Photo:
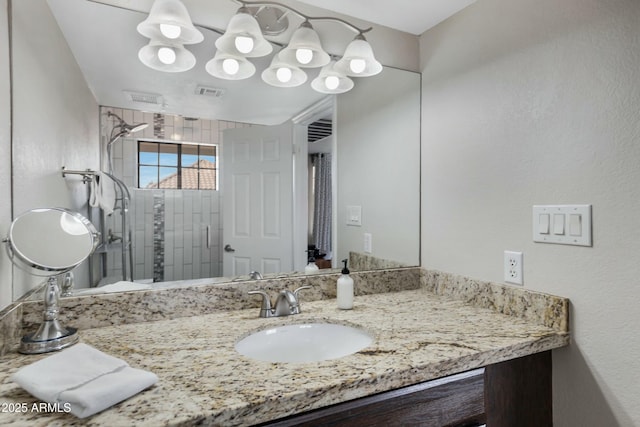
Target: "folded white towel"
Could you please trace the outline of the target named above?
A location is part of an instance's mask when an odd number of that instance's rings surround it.
[[[101,178],[99,182],[101,194],[100,206],[104,211],[107,215],[111,214],[114,210],[116,200],[116,196],[115,183],[110,177],[103,173],[99,174]]]
[[[90,184],[90,188],[89,205],[92,207],[99,207],[100,199],[100,194],[98,184],[98,180],[97,176],[100,172],[96,172],[93,178],[91,179]]]
[[[12,375],[11,379],[36,398],[49,403],[69,404],[70,412],[80,418],[88,417],[132,396],[156,383],[158,379],[156,375],[150,372],[130,367],[125,361],[106,354],[86,344],[80,343],[22,368]]]
[[[89,203],[91,207],[100,207],[108,215],[113,213],[116,199],[115,184],[111,178],[102,172],[95,172],[93,179],[91,181]]]

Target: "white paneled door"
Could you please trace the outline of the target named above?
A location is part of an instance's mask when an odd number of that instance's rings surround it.
[[[293,270],[292,199],[293,195],[292,162],[292,128],[290,124],[276,126],[259,126],[224,130],[223,134],[221,168],[222,177],[220,188],[223,198],[223,276],[245,275],[253,271],[258,271],[263,274],[280,272]]]

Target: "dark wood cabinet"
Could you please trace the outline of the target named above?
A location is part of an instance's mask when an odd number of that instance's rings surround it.
[[[552,362],[551,351],[548,351],[491,365],[485,367],[485,409],[488,427],[547,427],[553,425],[552,402]]]
[[[468,427],[486,425],[490,427],[539,427],[552,426],[551,373],[551,351],[540,353],[491,365],[483,368],[334,405],[262,424],[265,427],[309,426],[387,427],[391,426],[450,427]]]

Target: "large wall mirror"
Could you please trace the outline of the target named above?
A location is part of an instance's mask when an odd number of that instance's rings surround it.
[[[102,232],[102,243],[89,264],[81,266],[75,275],[78,288],[129,280],[155,282],[245,276],[256,269],[265,276],[304,271],[314,220],[330,223],[329,245],[321,251],[331,258],[326,267],[339,267],[341,259],[353,257],[362,269],[419,265],[420,74],[388,66],[375,77],[355,79],[355,88],[341,95],[326,95],[313,91],[309,84],[289,89],[270,87],[260,80],[260,71],[269,65],[270,57],[256,61],[257,75],[245,81],[221,81],[206,73],[204,65],[213,55],[218,32],[203,30],[205,42],[188,47],[198,59],[195,68],[183,73],[163,73],[146,68],[138,59],[138,51],[148,41],[135,31],[138,23],[145,19],[152,2],[73,0],[21,0],[12,2],[13,142],[13,209],[16,214],[41,206],[62,206],[84,213]],[[178,150],[190,165],[201,161],[216,164],[216,188],[178,190],[160,185],[165,177],[141,186],[141,170],[142,154],[155,150],[161,155]],[[118,212],[106,217],[102,209],[89,207],[91,185],[79,174],[62,177],[61,167],[74,171],[108,171],[105,146],[112,141],[113,175],[126,185],[131,197],[127,229],[131,229],[131,258],[108,253],[128,240]],[[247,171],[233,161],[255,151],[252,143],[269,142],[286,138],[287,142],[277,150],[283,175],[260,183],[253,190],[248,175],[259,166],[250,163]],[[194,23],[223,29],[239,5],[231,0],[185,1]],[[284,241],[248,242],[249,249],[264,245],[274,256],[263,256],[256,267],[245,253],[241,233],[253,228],[250,217],[258,204],[268,211],[259,221],[271,227],[268,234],[285,236]],[[328,170],[330,211],[319,212],[313,184],[323,170]],[[148,123],[147,128],[112,140],[120,119],[128,124]],[[14,271],[13,298],[18,298],[35,285]],[[348,30],[332,27],[330,45],[337,39],[352,40]],[[330,128],[326,135],[312,138],[309,126]],[[122,263],[129,265],[129,274],[122,275]],[[290,25],[295,28],[300,25],[292,15]],[[319,70],[309,70],[309,83]]]

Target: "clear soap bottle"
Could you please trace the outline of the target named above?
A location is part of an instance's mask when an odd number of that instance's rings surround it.
[[[319,269],[315,262],[314,252],[315,251],[311,249],[306,251],[308,254],[308,264],[306,265],[304,270],[305,274],[315,274],[319,272]]]
[[[337,281],[337,304],[339,309],[345,309],[345,310],[353,308],[354,292],[354,281],[349,275],[350,272],[347,267],[347,258],[341,261],[345,264],[341,275]]]

